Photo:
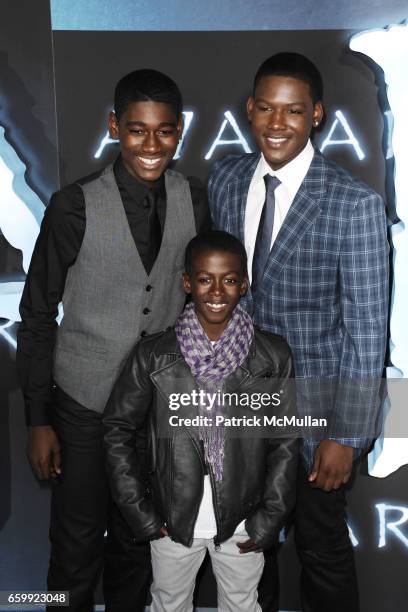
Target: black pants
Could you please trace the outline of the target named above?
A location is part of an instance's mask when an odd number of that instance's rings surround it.
[[[293,518],[295,533],[296,548],[301,564],[301,600],[303,612],[358,612],[359,608],[358,590],[352,546],[349,538],[346,515],[345,487],[329,492],[311,487],[307,480],[306,473],[302,465],[299,469],[297,488],[297,500]],[[259,590],[259,599],[263,612],[276,612],[279,608],[278,604],[279,584],[276,554],[269,553],[265,554],[265,567]]]
[[[131,531],[110,497],[105,469],[101,414],[86,409],[64,393],[61,389],[56,389],[53,415],[53,425],[60,441],[62,452],[62,473],[52,490],[50,536],[51,554],[48,577],[48,590],[66,590],[70,592],[70,610],[77,612],[91,612],[93,608],[93,594],[102,570],[106,612],[142,612],[144,608],[151,579],[150,543],[134,544]],[[105,542],[104,533],[107,528],[107,537]],[[48,606],[47,610],[57,609]]]

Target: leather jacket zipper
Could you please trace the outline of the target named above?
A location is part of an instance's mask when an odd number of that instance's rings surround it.
[[[168,461],[169,476],[168,480],[169,484],[169,489],[168,493],[169,497],[169,504],[167,520],[167,525],[170,537],[171,537],[172,529],[171,518],[170,520],[173,498],[172,475],[172,470],[173,454],[172,456],[173,448],[173,441],[171,438],[168,440],[169,454],[169,463]]]
[[[200,503],[199,505],[195,514],[193,525],[195,526],[197,519],[200,507]],[[202,480],[201,487],[201,491],[200,502],[201,503],[203,497],[204,485],[203,487],[203,482]],[[194,531],[191,535],[190,542],[191,545],[194,538]],[[203,477],[204,479],[204,476]]]
[[[214,545],[214,550],[217,551],[221,550],[221,546],[219,537],[220,529],[220,521],[217,502],[215,485],[214,478],[214,474],[211,465],[206,462],[206,466],[210,480],[212,492],[212,498],[215,518],[216,522],[217,532],[213,539]],[[226,388],[225,380],[220,384],[219,392],[225,392]]]
[[[215,486],[213,472],[211,466],[208,464],[206,464],[208,473],[210,480],[212,492],[212,498],[215,518],[216,522],[217,532],[213,539],[214,545],[214,550],[218,552],[221,548],[220,540],[219,539],[220,523],[218,511],[218,507],[216,501]]]
[[[191,440],[193,447],[197,453],[199,458],[202,470],[202,474],[203,478],[201,483],[201,487],[200,504],[203,497],[204,485],[204,478],[206,474],[206,466],[205,461],[202,456],[197,447],[194,439],[189,432],[187,432]],[[196,513],[193,524],[195,527],[200,507],[199,503]],[[194,532],[192,532],[190,540],[190,545],[193,540]],[[204,449],[202,447],[202,453],[204,453]]]

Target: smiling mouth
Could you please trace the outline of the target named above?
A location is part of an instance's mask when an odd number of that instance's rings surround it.
[[[150,158],[143,157],[141,156],[137,156],[137,159],[140,164],[144,167],[150,169],[154,169],[160,166],[162,162],[162,157]]]
[[[266,137],[266,142],[267,140],[268,145],[274,148],[278,148],[283,145],[287,143],[289,139],[288,137],[278,136],[274,136],[270,137]]]
[[[224,309],[227,305],[227,303],[214,303],[206,302],[206,305],[208,309],[214,312],[219,312]]]

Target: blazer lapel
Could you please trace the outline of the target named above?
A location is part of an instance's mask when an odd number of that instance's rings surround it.
[[[265,270],[265,275],[270,283],[277,280],[287,259],[296,249],[303,236],[307,233],[321,211],[319,202],[326,190],[325,183],[325,176],[327,171],[326,162],[319,152],[316,151],[308,172],[298,191],[272,247]]]
[[[228,185],[228,203],[226,211],[226,225],[224,229],[238,238],[245,245],[244,226],[245,228],[245,213],[249,188],[254,173],[260,159],[260,155],[253,154],[248,156],[245,167],[241,168],[241,175]]]

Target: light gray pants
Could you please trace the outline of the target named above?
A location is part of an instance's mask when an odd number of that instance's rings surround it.
[[[151,588],[152,601],[151,612],[193,612],[193,596],[196,576],[208,549],[211,559],[213,572],[217,581],[218,603],[218,612],[261,612],[261,608],[257,602],[257,587],[262,574],[264,563],[263,553],[256,553],[252,552],[240,554],[236,543],[246,541],[248,536],[239,536],[235,535],[221,544],[220,550],[214,550],[214,543],[212,539],[194,539],[191,548],[174,542],[168,537],[157,540],[151,542],[153,581]]]

